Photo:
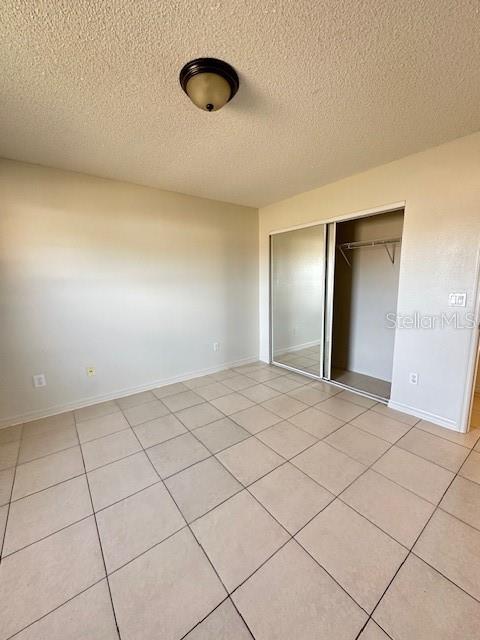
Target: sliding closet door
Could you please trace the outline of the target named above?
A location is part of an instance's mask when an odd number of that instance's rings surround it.
[[[323,375],[324,310],[325,280],[326,225],[319,225],[277,234],[271,235],[271,356],[272,362],[293,368],[319,377]]]
[[[333,332],[334,308],[335,261],[336,259],[336,223],[329,223],[327,229],[327,243],[326,254],[327,258],[326,275],[325,308],[325,324],[324,357],[324,364],[323,377],[328,380],[331,379],[332,373]]]

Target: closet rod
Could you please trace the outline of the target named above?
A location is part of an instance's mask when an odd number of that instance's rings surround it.
[[[351,250],[359,248],[379,246],[384,246],[388,256],[393,265],[395,261],[395,249],[396,245],[401,243],[401,237],[397,237],[395,238],[391,238],[378,240],[350,242],[339,244],[337,246],[346,262],[348,266],[352,266],[345,253],[346,250]]]

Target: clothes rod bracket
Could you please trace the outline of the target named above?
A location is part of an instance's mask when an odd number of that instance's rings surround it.
[[[339,244],[337,246],[348,266],[351,267],[352,265],[345,252],[350,250],[368,247],[383,246],[392,264],[395,263],[396,246],[401,244],[401,238],[391,238],[378,240],[364,241],[350,242]]]

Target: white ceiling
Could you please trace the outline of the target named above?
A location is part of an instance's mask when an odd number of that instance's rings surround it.
[[[480,129],[480,17],[478,0],[243,0],[211,1],[107,0],[3,0],[0,9],[0,156],[149,185],[165,189],[249,205],[261,206]],[[194,107],[179,87],[178,72],[185,62],[200,55],[223,58],[237,68],[242,82],[238,94],[222,111],[209,114]]]

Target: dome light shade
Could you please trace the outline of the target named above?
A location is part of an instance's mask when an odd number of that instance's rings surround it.
[[[237,73],[229,64],[214,58],[200,58],[191,61],[183,67],[180,73],[180,83],[182,88],[194,104],[201,109],[209,112],[218,110],[231,100],[238,90],[239,82]]]

